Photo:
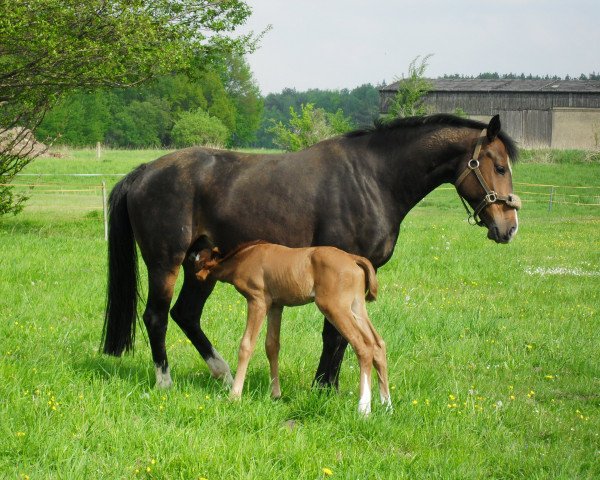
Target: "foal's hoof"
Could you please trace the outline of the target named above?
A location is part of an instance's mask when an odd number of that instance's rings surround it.
[[[237,402],[241,401],[241,393],[238,393],[231,391],[229,397],[230,400],[233,401]]]
[[[365,417],[369,416],[371,412],[371,404],[369,403],[359,403],[358,410],[359,414],[360,414]]]

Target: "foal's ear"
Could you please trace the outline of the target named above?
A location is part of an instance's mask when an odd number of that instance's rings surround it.
[[[209,274],[210,274],[210,270],[206,268],[204,268],[196,272],[196,278],[200,281],[205,281]]]
[[[501,124],[499,114],[495,114],[491,119],[487,128],[487,137],[488,141],[492,141],[496,138],[499,133],[501,129]]]

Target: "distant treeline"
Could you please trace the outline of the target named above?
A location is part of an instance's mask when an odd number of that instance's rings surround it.
[[[340,109],[355,127],[372,125],[374,119],[379,116],[379,95],[378,88],[370,84],[365,84],[350,90],[346,89],[338,90],[327,90],[313,89],[306,91],[297,91],[293,89],[284,89],[281,93],[269,94],[264,98],[264,110],[259,130],[257,134],[256,146],[267,148],[273,148],[273,134],[271,130],[276,123],[281,122],[286,124],[290,117],[290,108],[293,108],[296,112],[300,112],[301,106],[311,104],[330,113],[335,113]]]
[[[249,146],[254,144],[261,120],[263,108],[263,100],[246,62],[240,57],[228,59],[212,67],[210,71],[199,69],[186,75],[181,74],[161,77],[151,83],[131,88],[118,88],[88,92],[81,91],[64,98],[62,102],[48,113],[37,131],[37,137],[42,140],[55,139],[55,143],[73,146],[90,146],[100,142],[113,147],[132,148],[142,148],[164,146],[184,146],[189,134],[186,130],[190,122],[190,114],[196,115],[197,120],[207,129],[216,132],[222,146]],[[181,142],[175,136],[176,132],[180,132]]]
[[[312,104],[316,108],[334,114],[339,111],[357,128],[370,125],[379,115],[379,86],[365,84],[352,89],[330,90],[313,89],[305,91],[288,89],[262,97],[244,58],[229,58],[207,72],[200,69],[188,76],[178,75],[162,77],[150,84],[140,87],[76,93],[68,97],[48,114],[36,134],[40,140],[55,139],[56,143],[74,146],[91,146],[99,142],[117,148],[177,147],[205,142],[230,147],[252,147],[275,148],[273,127],[280,122],[287,125],[291,111],[300,112],[302,105]],[[446,75],[440,78],[517,79],[558,80],[558,76],[539,76],[509,73],[485,72],[476,76]],[[600,74],[594,72],[577,78],[583,80],[600,80]],[[203,136],[192,131],[195,127],[207,130]]]
[[[511,73],[505,74],[500,74],[497,72],[484,72],[486,73],[481,73],[476,76],[471,76],[459,74],[447,74],[440,78],[449,79],[511,79],[515,80],[519,79],[524,80],[581,80],[600,80],[600,73],[593,72],[587,75],[582,73],[579,77],[572,77],[568,75],[564,77],[565,78],[555,75],[546,75],[542,76],[529,74],[525,75],[524,73],[518,74]]]

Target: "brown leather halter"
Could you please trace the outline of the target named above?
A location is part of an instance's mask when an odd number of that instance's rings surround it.
[[[477,143],[472,157],[467,164],[466,168],[456,180],[455,185],[459,196],[468,214],[468,222],[473,225],[486,226],[479,216],[481,211],[491,204],[501,202],[516,210],[520,209],[521,205],[521,201],[519,197],[512,193],[506,196],[501,195],[490,189],[479,168],[480,163],[479,158],[483,142],[487,135],[487,129],[483,129]],[[472,213],[467,203],[460,191],[459,187],[464,180],[470,173],[474,173],[485,193],[483,198],[474,209]]]

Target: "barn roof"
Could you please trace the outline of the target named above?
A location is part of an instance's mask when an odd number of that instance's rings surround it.
[[[543,80],[521,79],[465,79],[428,79],[432,86],[432,91],[444,92],[554,92],[587,93],[600,93],[600,81],[596,80]],[[400,80],[384,87],[379,90],[382,92],[397,92],[399,83],[404,80]]]

